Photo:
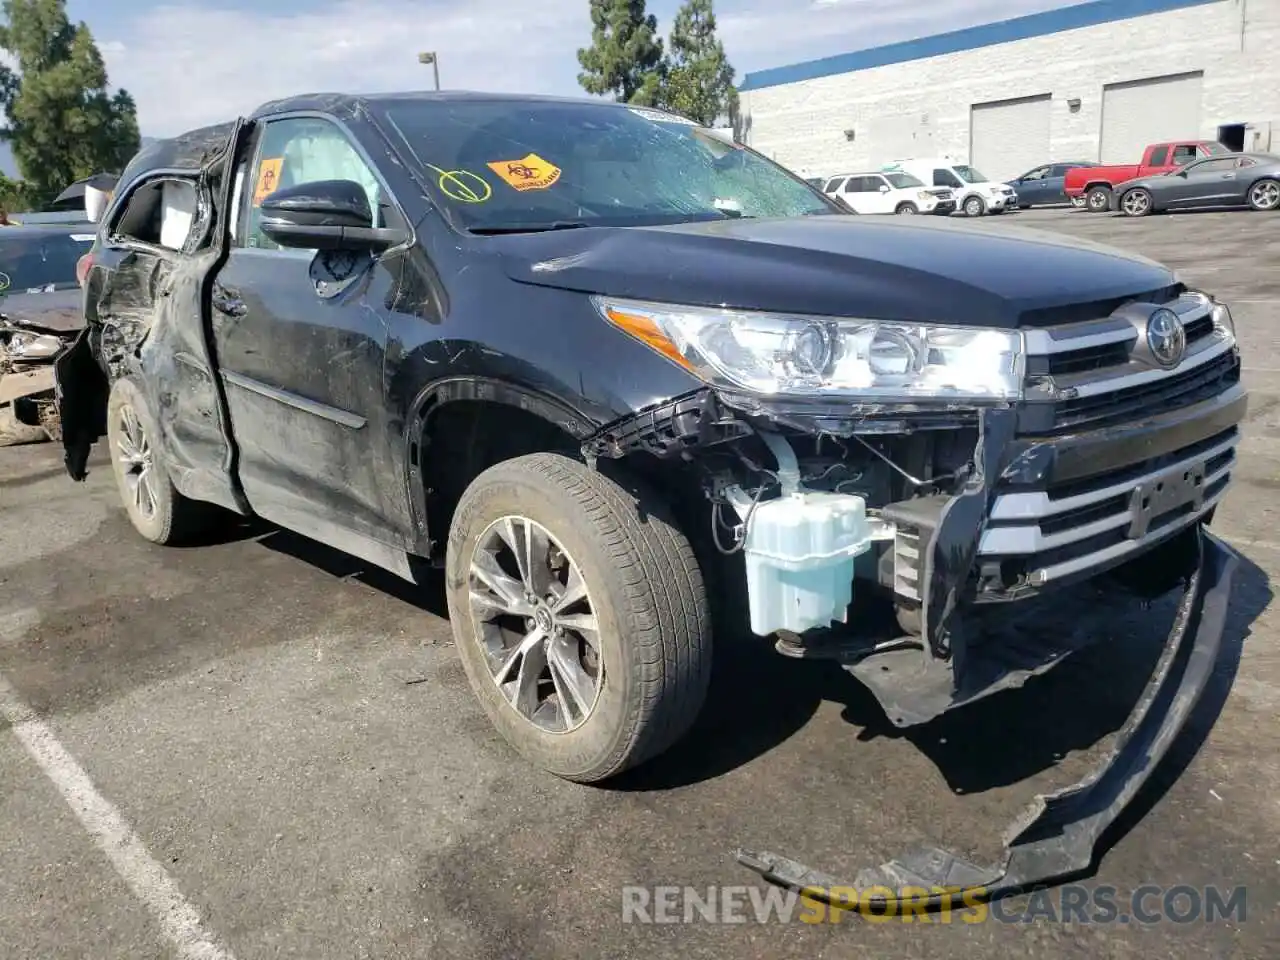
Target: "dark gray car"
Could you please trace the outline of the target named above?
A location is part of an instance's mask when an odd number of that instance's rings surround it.
[[[1142,217],[1154,212],[1193,207],[1218,206],[1249,206],[1255,210],[1268,211],[1280,209],[1280,156],[1259,153],[1232,153],[1195,161],[1165,174],[1139,178],[1125,183],[1115,193],[1112,209],[1132,217]]]

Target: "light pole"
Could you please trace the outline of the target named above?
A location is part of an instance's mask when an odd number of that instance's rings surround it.
[[[438,59],[436,52],[421,52],[418,56],[419,63],[425,65],[429,64],[433,67],[433,71],[435,90],[439,91],[440,87],[439,82]]]

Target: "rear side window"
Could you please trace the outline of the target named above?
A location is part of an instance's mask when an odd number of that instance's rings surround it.
[[[0,294],[36,292],[73,288],[77,286],[76,265],[80,257],[89,252],[94,239],[94,234],[51,232],[32,227],[0,228]]]
[[[129,240],[176,251],[182,251],[190,236],[195,216],[197,196],[195,185],[189,179],[163,178],[144,184],[133,191],[128,198],[111,231],[114,237]]]
[[[823,191],[829,193],[838,190],[844,182],[845,178],[839,177],[833,177],[828,180],[823,188]]]
[[[1154,148],[1149,161],[1150,166],[1160,166],[1165,165],[1168,157],[1169,149],[1166,145]]]
[[[945,168],[938,168],[933,171],[933,186],[960,187],[961,183],[955,175]]]

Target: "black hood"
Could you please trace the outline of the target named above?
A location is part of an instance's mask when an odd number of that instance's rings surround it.
[[[1165,289],[1177,281],[1167,268],[1131,253],[1052,233],[984,224],[831,215],[782,219],[740,219],[646,227],[604,227],[490,238],[502,255],[507,275],[518,282],[639,299],[773,311],[878,319],[1014,327],[1024,312],[1115,300]]]

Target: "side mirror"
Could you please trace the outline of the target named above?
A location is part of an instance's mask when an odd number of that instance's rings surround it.
[[[889,193],[891,188],[886,184],[881,184],[879,188],[879,193]]]
[[[336,249],[382,251],[408,238],[400,230],[373,227],[373,214],[364,188],[351,180],[329,180],[310,182],[278,189],[265,198],[260,206],[262,231],[281,247],[330,250]]]

